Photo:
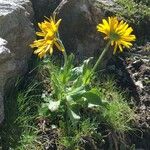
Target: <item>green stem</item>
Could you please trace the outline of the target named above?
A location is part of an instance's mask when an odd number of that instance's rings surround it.
[[[64,49],[63,53],[64,59],[64,65],[63,66],[64,70],[65,70],[67,63],[67,56],[68,58],[66,51],[66,50],[61,40],[59,40]],[[65,75],[63,72],[63,81],[62,79],[63,83],[67,82],[64,80],[66,80]]]
[[[111,42],[109,41],[104,49],[98,59],[93,68],[91,72],[93,74],[97,68],[99,64],[103,61],[103,57],[105,56],[107,52]]]
[[[100,63],[102,62],[103,58],[106,54],[111,43],[110,41],[109,41],[104,49],[96,62],[92,70],[91,71],[90,75],[88,76],[85,82],[86,85],[86,83],[89,79],[89,77],[90,79],[92,75],[93,75],[97,68]]]
[[[63,55],[64,56],[64,68],[66,66],[66,63],[67,63],[67,53],[66,53],[66,50],[64,50]],[[65,48],[64,48],[65,49]]]

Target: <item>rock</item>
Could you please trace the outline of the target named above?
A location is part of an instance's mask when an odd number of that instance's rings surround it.
[[[141,89],[145,88],[144,87],[142,81],[138,81],[134,83],[136,84],[135,85]]]
[[[132,65],[137,71],[143,63],[143,61],[141,60],[137,60],[133,62]]]
[[[35,14],[34,19],[35,17],[35,23],[43,21],[44,17],[44,16],[48,16],[49,17],[50,15],[58,5],[61,1],[62,0],[31,0],[31,2],[32,2]]]
[[[10,1],[10,2],[14,2],[16,4],[21,6],[25,8],[26,11],[25,12],[26,17],[29,17],[29,19],[33,20],[34,12],[33,11],[32,2],[31,4],[30,0],[7,0],[7,2]]]
[[[139,73],[135,72],[137,73],[133,73],[132,76],[136,82],[139,78]]]
[[[144,105],[143,105],[139,108],[143,111],[144,110],[146,110],[146,106]]]
[[[0,122],[2,121],[4,117],[3,110],[4,106],[3,105],[3,96],[5,95],[5,91],[7,91],[12,87],[11,80],[14,80],[14,78],[26,72],[27,68],[27,64],[32,52],[32,51],[29,46],[30,42],[31,44],[35,35],[34,30],[31,23],[31,19],[33,18],[33,11],[31,6],[32,6],[31,2],[28,0],[0,0],[0,53]],[[8,82],[9,79],[9,84]]]
[[[1,64],[5,62],[5,60],[8,60],[10,58],[11,54],[9,49],[4,46],[7,44],[7,41],[1,38],[0,39],[0,62]]]
[[[135,98],[134,99],[135,103],[136,102],[134,107],[138,110],[139,122],[138,127],[140,127],[145,128],[149,130],[150,128],[150,123],[149,119],[150,115],[150,95],[149,97],[150,91],[150,65],[149,60],[150,54],[146,52],[145,47],[146,47],[150,44],[148,43],[147,42],[144,46],[136,47],[135,48],[136,50],[131,53],[130,54],[127,59],[131,61],[127,64],[126,68],[129,73],[132,80],[136,87],[136,95],[138,95],[139,99]],[[133,89],[131,92],[134,93]],[[133,71],[134,69],[134,73]]]
[[[4,117],[4,108],[3,101],[3,97],[0,92],[0,123],[3,121]]]
[[[6,81],[5,80],[6,78],[5,77],[7,73],[7,71],[9,72],[8,70],[12,69],[8,67],[10,66],[7,67],[8,63],[6,62],[11,59],[11,54],[9,49],[5,47],[7,43],[7,41],[3,39],[0,38],[0,64],[1,62],[0,68],[1,72],[0,70],[0,123],[1,123],[4,117],[3,111],[4,111],[3,99],[4,93],[4,86]]]

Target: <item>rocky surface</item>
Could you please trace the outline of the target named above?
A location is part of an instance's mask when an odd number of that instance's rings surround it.
[[[7,43],[7,41],[3,39],[0,38],[0,65],[1,63],[0,67],[0,71],[1,69],[0,74],[0,122],[4,119],[3,110],[4,112],[3,99],[3,94],[4,86],[5,80],[4,82],[5,73],[3,73],[7,70],[8,71],[9,70],[11,70],[11,65],[9,69],[8,70],[9,65],[8,67],[6,66],[9,64],[5,63],[7,62],[7,60],[11,59],[11,55],[10,50],[5,47]],[[7,67],[7,68],[6,70],[5,66],[6,67]]]
[[[131,139],[132,143],[136,143],[136,147],[139,148],[146,150],[150,149],[150,145],[149,141],[150,137],[150,43],[148,42],[143,46],[142,46],[134,48],[132,52],[127,56],[126,63],[126,68],[129,73],[134,85],[136,87],[134,91],[130,91],[134,94],[131,95],[135,95],[136,93],[136,97],[133,98],[134,103],[134,107],[136,114],[136,119],[135,117],[136,123],[136,128],[140,129],[134,134],[137,136],[131,135]]]
[[[129,52],[115,56],[109,61],[108,66],[107,73],[111,74],[111,75],[115,76],[116,81],[118,82],[118,86],[122,88],[123,92],[125,90],[128,95],[127,100],[130,105],[134,109],[136,114],[135,117],[135,129],[134,134],[129,136],[131,143],[135,143],[136,148],[140,148],[144,150],[146,150],[150,149],[150,145],[148,141],[150,138],[150,43],[148,42],[143,46],[136,46]]]
[[[35,33],[34,35],[34,30],[32,26],[31,21],[30,19],[33,18],[33,11],[31,6],[32,6],[31,2],[28,0],[0,0],[0,38],[1,36],[0,43],[0,122],[2,121],[4,116],[3,111],[3,100],[4,92],[9,89],[12,88],[11,80],[20,75],[26,72],[27,66],[27,64],[32,52],[29,46],[29,45],[33,40]]]
[[[45,16],[49,17],[50,15],[62,0],[31,0],[32,4],[33,4],[33,8],[35,13],[34,18],[35,24],[38,22],[40,22],[44,20],[44,16]]]
[[[127,67],[126,67],[136,87],[137,92],[139,99],[136,103],[136,109],[138,117],[138,126],[142,128],[149,128],[150,130],[150,43],[148,43],[144,46],[141,46],[139,47],[131,53],[130,57],[127,58]]]

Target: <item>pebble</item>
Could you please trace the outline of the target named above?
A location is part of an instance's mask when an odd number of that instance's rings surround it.
[[[145,88],[144,87],[142,81],[138,81],[134,83],[136,84],[135,85],[139,87],[141,89]]]

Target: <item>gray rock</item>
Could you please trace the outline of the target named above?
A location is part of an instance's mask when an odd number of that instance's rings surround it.
[[[2,121],[4,117],[4,112],[3,114],[4,108],[3,101],[4,91],[4,87],[6,80],[5,76],[7,75],[7,71],[10,72],[7,70],[10,70],[9,66],[7,67],[8,64],[7,63],[8,60],[11,59],[11,54],[9,49],[7,47],[6,49],[7,41],[1,38],[0,39],[0,65],[1,63],[0,68],[0,122]]]
[[[4,108],[3,101],[3,97],[0,92],[0,123],[3,121],[4,117]]]
[[[21,6],[25,8],[26,12],[25,10],[25,14],[28,18],[29,16],[29,19],[33,20],[33,16],[34,14],[32,4],[30,0],[7,0],[7,2],[10,1],[10,2],[14,2],[16,4]]]
[[[11,53],[9,49],[4,46],[7,44],[7,41],[1,38],[0,39],[0,62],[1,64],[5,62],[5,60],[7,60],[11,57]]]
[[[44,16],[48,16],[49,17],[50,15],[62,0],[31,0],[31,1],[33,4],[33,6],[35,14],[34,19],[35,17],[35,23],[43,21],[44,17]]]
[[[135,85],[139,87],[141,89],[145,88],[144,87],[142,81],[138,81],[134,83],[136,84]]]
[[[31,21],[32,18],[33,20],[33,11],[31,6],[32,6],[31,2],[28,0],[0,0],[0,53],[0,123],[4,117],[3,110],[3,101],[4,91],[8,91],[12,86],[12,84],[11,80],[14,81],[15,77],[16,77],[25,73],[27,69],[27,64],[32,52],[32,51],[29,46],[32,42],[35,35],[33,27]],[[8,80],[10,81],[8,84]]]

